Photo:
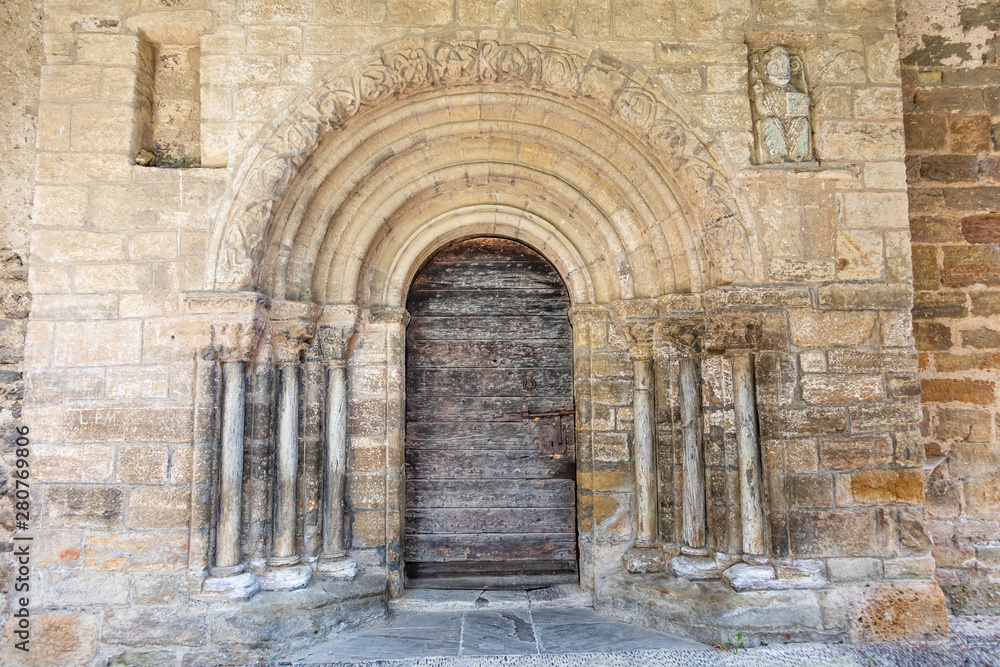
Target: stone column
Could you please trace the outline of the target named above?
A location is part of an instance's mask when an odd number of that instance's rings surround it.
[[[698,385],[698,361],[687,356],[679,361],[679,391],[680,423],[682,446],[682,527],[683,539],[682,554],[694,556],[708,556],[709,552],[706,546],[706,511],[705,470],[703,456],[701,422],[701,403]]]
[[[733,387],[738,456],[738,474],[740,482],[741,515],[742,519],[742,546],[745,560],[758,563],[765,555],[765,531],[755,397],[754,386],[753,357],[750,353],[733,356]]]
[[[218,509],[216,520],[215,559],[202,588],[205,595],[227,599],[247,599],[259,589],[258,579],[247,570],[242,558],[241,532],[242,528],[242,482],[244,442],[245,398],[245,375],[247,364],[253,355],[262,326],[262,319],[257,312],[220,318],[220,323],[213,326],[213,341],[222,370],[222,410],[219,460]]]
[[[624,326],[630,345],[630,355],[633,367],[633,460],[635,480],[635,543],[623,557],[623,563],[629,572],[648,572],[663,571],[665,567],[664,553],[658,542],[657,478],[655,452],[656,434],[654,404],[653,321],[643,322],[627,322]]]
[[[347,344],[356,326],[352,312],[349,320],[338,319],[348,313],[325,312],[317,330],[321,351],[327,370],[327,384],[325,418],[325,439],[322,542],[321,552],[316,564],[317,572],[339,579],[353,579],[358,573],[357,561],[347,553],[344,533],[345,485],[347,454],[347,441],[348,395],[346,362]]]
[[[268,560],[269,571],[260,577],[262,589],[271,590],[292,590],[306,586],[312,574],[311,567],[299,565],[300,557],[296,550],[296,536],[300,403],[299,399],[301,355],[311,342],[314,327],[309,320],[284,319],[271,321],[275,361],[279,368],[275,460],[275,471],[273,501],[272,554]]]

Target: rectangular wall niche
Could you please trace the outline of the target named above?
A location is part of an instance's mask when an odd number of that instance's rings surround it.
[[[157,41],[144,34],[141,57],[142,69],[137,84],[138,99],[149,101],[140,105],[141,148],[155,155],[155,166],[169,168],[200,167],[200,41],[195,33],[192,39],[178,39],[167,41]]]

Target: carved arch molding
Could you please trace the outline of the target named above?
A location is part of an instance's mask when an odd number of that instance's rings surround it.
[[[207,270],[208,286],[217,291],[260,289],[267,241],[284,194],[288,191],[319,146],[331,142],[353,122],[352,118],[416,95],[465,86],[537,91],[604,115],[606,121],[634,143],[642,144],[642,151],[656,165],[657,177],[675,199],[674,212],[685,220],[645,220],[646,228],[682,224],[690,229],[686,259],[700,278],[682,289],[697,291],[720,285],[762,281],[761,254],[752,214],[744,196],[732,188],[725,160],[709,136],[653,78],[602,53],[574,43],[546,36],[543,43],[530,43],[534,36],[517,33],[505,38],[484,39],[465,35],[407,40],[355,61],[289,104],[277,120],[261,132],[237,169],[215,223]]]

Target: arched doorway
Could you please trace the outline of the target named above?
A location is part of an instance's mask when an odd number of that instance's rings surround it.
[[[409,291],[407,308],[411,315],[406,341],[405,562],[408,587],[459,588],[520,588],[578,581],[573,386],[573,342],[567,311],[571,301],[558,271],[539,254],[518,242],[497,238],[477,238],[453,244],[437,254],[419,273]]]

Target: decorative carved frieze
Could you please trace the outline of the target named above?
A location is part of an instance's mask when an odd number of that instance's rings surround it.
[[[585,99],[645,138],[663,164],[679,182],[679,190],[692,193],[714,283],[751,282],[752,251],[733,190],[700,135],[647,78],[596,53],[582,54],[553,46],[487,40],[440,42],[389,52],[323,84],[285,118],[252,159],[242,165],[235,180],[234,198],[221,214],[224,227],[214,269],[214,284],[220,288],[246,287],[260,280],[253,258],[279,197],[315,148],[321,136],[342,127],[349,118],[392,97],[413,94],[433,87],[492,84],[514,84]]]

